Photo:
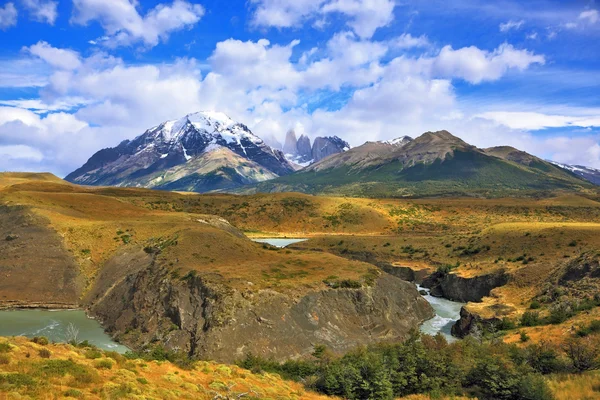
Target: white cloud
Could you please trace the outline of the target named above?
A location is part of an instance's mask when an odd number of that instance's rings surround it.
[[[500,31],[503,32],[507,32],[514,29],[514,30],[518,30],[519,29],[524,25],[525,21],[521,20],[517,21],[510,20],[505,23],[501,23],[499,26]]]
[[[418,37],[415,37],[408,33],[405,33],[400,36],[391,40],[389,45],[394,48],[400,49],[421,48],[430,46],[430,43],[426,35],[422,35]]]
[[[533,40],[537,39],[538,35],[538,33],[534,31],[535,32],[532,32],[526,35],[526,38],[532,40]]]
[[[392,22],[394,18],[393,12],[395,7],[395,0],[249,0],[254,6],[252,23],[256,26],[283,28],[297,27],[308,20],[313,20],[313,25],[320,28],[326,24],[326,18],[331,14],[340,14],[347,18],[347,24],[362,38],[370,38],[378,28],[386,26]]]
[[[533,64],[538,64],[542,65],[546,62],[544,56],[535,54],[529,51],[516,49],[511,45],[504,43],[492,52],[481,50],[473,46],[455,50],[450,46],[445,46],[436,58],[432,60],[431,67],[434,74],[445,77],[458,77],[472,83],[479,83],[483,81],[491,81],[496,80],[503,76],[508,70],[515,69],[519,71],[523,71]]]
[[[39,162],[43,160],[43,154],[38,150],[28,146],[22,145],[13,145],[11,146],[0,146],[0,158],[6,159],[7,158],[12,161],[16,159],[23,159],[32,161]]]
[[[392,0],[333,0],[323,6],[321,10],[325,13],[340,13],[345,15],[350,18],[348,25],[362,38],[370,38],[378,28],[388,26],[394,19],[393,11],[396,3]]]
[[[600,14],[598,10],[594,9],[592,9],[581,12],[578,19],[586,21],[592,24],[594,24],[600,20]]]
[[[24,7],[36,21],[43,22],[53,25],[57,17],[57,10],[58,2],[49,0],[21,0]]]
[[[67,97],[48,102],[41,99],[2,100],[0,100],[0,105],[14,107],[33,111],[36,113],[44,113],[60,111],[69,111],[85,105],[93,103],[92,101],[81,98],[69,98]]]
[[[72,70],[81,66],[80,56],[77,52],[67,49],[60,49],[52,47],[47,42],[41,41],[36,44],[29,47],[24,48],[25,51],[41,59],[50,65],[54,67],[66,70]]]
[[[587,127],[600,126],[600,109],[593,109],[588,111],[583,115],[557,115],[535,112],[499,111],[489,111],[476,115],[476,117],[485,118],[506,126],[512,129],[537,130],[548,128],[571,127]]]
[[[0,7],[0,30],[6,30],[11,27],[16,26],[17,23],[18,13],[13,3],[9,2],[4,5],[4,7]]]
[[[133,0],[73,0],[74,9],[71,22],[82,25],[86,25],[92,21],[98,21],[107,34],[105,37],[95,40],[110,47],[127,46],[137,42],[141,42],[150,47],[155,46],[161,41],[165,42],[171,33],[185,28],[189,28],[196,24],[201,19],[205,12],[204,8],[198,4],[193,4],[183,0],[175,0],[171,5],[159,4],[148,12],[145,16],[141,16],[136,9],[137,1]]]

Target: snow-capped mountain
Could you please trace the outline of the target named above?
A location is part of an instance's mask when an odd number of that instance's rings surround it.
[[[130,141],[124,141],[116,147],[101,150],[95,154],[80,168],[67,176],[66,180],[79,184],[98,185],[131,186],[175,190],[186,190],[202,192],[218,189],[226,189],[270,179],[293,172],[293,168],[281,151],[273,149],[266,144],[245,125],[234,121],[225,114],[217,112],[199,112],[187,115],[179,119],[164,122]]]
[[[600,170],[594,168],[578,165],[570,165],[558,163],[553,161],[548,161],[561,168],[569,171],[597,185],[600,185]]]

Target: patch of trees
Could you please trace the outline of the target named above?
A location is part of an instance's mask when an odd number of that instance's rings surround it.
[[[551,347],[543,344],[534,344],[523,348],[499,342],[481,342],[472,338],[450,344],[440,335],[433,337],[414,332],[409,339],[402,343],[358,348],[341,357],[334,356],[324,346],[317,346],[311,360],[291,360],[281,363],[249,355],[237,364],[256,373],[264,372],[278,373],[284,378],[303,382],[307,388],[328,395],[334,395],[349,399],[361,399],[384,400],[414,394],[427,394],[433,397],[450,396],[471,396],[483,399],[515,400],[519,399],[542,400],[552,399],[552,393],[548,387],[544,375],[561,372],[578,372],[598,368],[598,351],[588,338],[573,338],[560,348]]]

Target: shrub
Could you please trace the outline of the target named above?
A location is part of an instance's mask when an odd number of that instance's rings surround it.
[[[569,339],[564,345],[564,350],[571,362],[573,370],[576,372],[583,372],[597,368],[600,366],[598,358],[600,351],[597,347],[586,338]]]
[[[66,397],[83,398],[83,394],[81,391],[74,389],[67,389],[69,390],[65,391],[64,396]]]
[[[541,308],[541,305],[539,301],[535,300],[530,304],[530,306],[529,308],[533,310]]]
[[[580,328],[576,333],[577,336],[583,337],[587,336],[591,334],[600,332],[600,320],[592,320],[588,326]]]
[[[94,367],[98,369],[112,369],[113,363],[114,362],[109,359],[103,358],[105,359],[98,359],[94,361]]]
[[[526,332],[520,332],[520,341],[523,343],[528,342],[530,339]]]
[[[7,353],[13,350],[10,344],[8,343],[0,343],[0,354],[3,353]]]
[[[0,373],[0,392],[9,390],[12,388],[19,388],[26,387],[31,389],[37,386],[37,381],[27,374],[19,373]]]
[[[49,342],[47,338],[43,336],[37,336],[30,340],[32,341],[32,342],[43,346],[48,345]]]
[[[527,311],[525,312],[524,312],[521,318],[520,325],[525,327],[529,327],[538,325],[540,324],[540,320],[539,313],[535,311]]]
[[[559,324],[565,321],[569,318],[573,316],[574,314],[572,307],[568,303],[564,302],[560,302],[551,308],[549,318],[549,322],[553,324]]]
[[[535,374],[527,374],[522,378],[518,384],[517,390],[519,399],[534,400],[550,400],[554,399],[554,396],[543,377]]]
[[[88,349],[84,354],[87,359],[97,359],[102,357],[102,353],[98,350],[92,349]]]
[[[39,356],[46,359],[50,358],[51,354],[51,353],[48,349],[44,348],[38,351]]]

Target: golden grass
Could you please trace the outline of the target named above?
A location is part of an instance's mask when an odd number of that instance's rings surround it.
[[[306,391],[300,384],[283,380],[276,374],[254,374],[237,366],[217,364],[212,362],[197,362],[192,370],[184,370],[168,362],[128,360],[113,353],[103,353],[90,355],[90,351],[68,345],[54,345],[40,346],[23,337],[0,338],[0,343],[9,343],[11,347],[5,358],[5,362],[0,363],[0,399],[30,398],[39,399],[55,399],[69,396],[86,399],[130,398],[191,399],[212,399],[218,395],[236,397],[244,392],[259,398],[311,400],[331,398]],[[67,374],[50,376],[40,374],[41,366],[58,360],[71,361],[66,369]],[[25,385],[17,383],[19,375],[13,374],[23,374],[34,380]],[[84,372],[86,379],[75,379],[70,371],[76,372],[77,370]],[[51,358],[41,358],[40,349],[49,349]]]
[[[600,399],[600,371],[594,371],[578,375],[561,375],[553,376],[549,381],[550,387],[554,394],[556,400],[589,400]]]

